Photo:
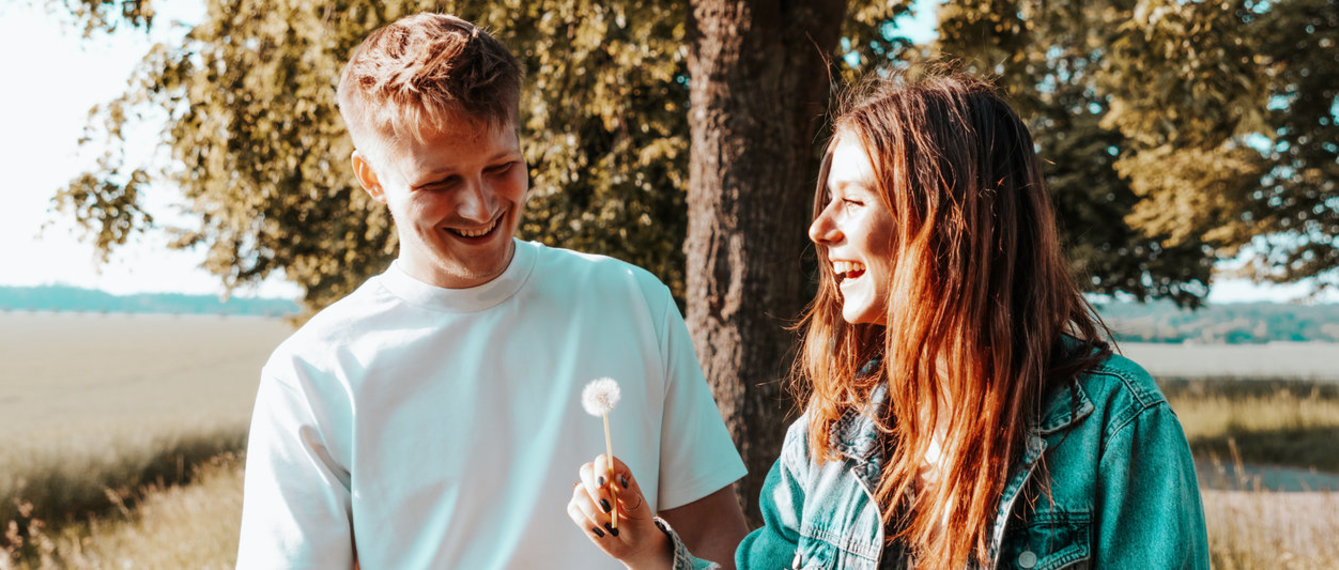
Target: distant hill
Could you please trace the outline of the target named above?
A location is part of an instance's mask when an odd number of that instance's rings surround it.
[[[1339,343],[1339,304],[1302,305],[1282,303],[1237,303],[1212,305],[1194,311],[1179,309],[1171,302],[1144,303],[1109,301],[1096,305],[1098,312],[1111,328],[1116,340],[1122,342],[1187,343],[1249,343],[1322,341]],[[0,287],[0,311],[47,311],[278,316],[294,315],[301,310],[293,300],[267,298],[231,298],[225,302],[216,296],[161,293],[114,295],[101,291],[61,285],[32,287]]]
[[[13,287],[0,286],[0,311],[50,311],[123,313],[203,314],[270,316],[275,317],[297,313],[299,308],[293,300],[265,298],[229,298],[226,302],[214,295],[194,295],[167,293],[151,293],[127,295],[115,295],[102,291],[61,285]]]
[[[1304,305],[1283,303],[1234,303],[1211,305],[1194,311],[1179,309],[1171,302],[1136,303],[1132,302],[1108,302],[1097,306],[1097,310],[1111,329],[1117,341],[1172,343],[1249,343],[1318,341],[1339,342],[1339,304]]]

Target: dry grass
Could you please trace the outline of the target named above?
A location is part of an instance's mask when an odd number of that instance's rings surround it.
[[[8,373],[0,379],[0,428],[7,437],[0,454],[0,536],[5,534],[5,518],[15,519],[10,532],[27,540],[22,560],[7,557],[0,538],[0,570],[48,568],[231,568],[234,559],[240,513],[242,468],[239,456],[228,451],[240,448],[261,363],[289,330],[281,322],[247,318],[72,315],[0,313],[0,357]],[[1162,383],[1199,456],[1231,459],[1234,449],[1248,463],[1308,466],[1339,458],[1339,384],[1320,382],[1275,382],[1172,380]],[[1203,494],[1214,567],[1223,570],[1267,568],[1339,570],[1339,493],[1279,493],[1259,489],[1254,481],[1239,479],[1233,489],[1204,489]],[[1182,351],[1183,364],[1168,365],[1171,353],[1161,353],[1151,361],[1127,348],[1131,355],[1164,379],[1172,372],[1223,366],[1225,356],[1194,350]],[[1272,355],[1248,354],[1234,357],[1271,365],[1269,377],[1306,374],[1324,354],[1313,351],[1299,357],[1286,346]],[[1239,347],[1212,347],[1227,354]]]
[[[1314,491],[1282,493],[1266,489],[1260,478],[1247,475],[1235,446],[1230,446],[1234,465],[1228,469],[1220,462],[1214,461],[1212,467],[1218,479],[1231,479],[1229,489],[1201,489],[1210,544],[1211,564],[1219,570],[1244,570],[1265,569],[1312,570],[1339,569],[1339,513],[1339,493]]]
[[[1283,569],[1292,570],[1339,570],[1339,487],[1334,484],[1339,471],[1339,383],[1328,381],[1328,380],[1171,379],[1160,382],[1200,462],[1202,490],[1213,567],[1222,570]],[[1328,487],[1329,491],[1277,492],[1278,485],[1315,489]],[[1282,354],[1271,359],[1283,367]],[[1293,471],[1272,469],[1279,466],[1293,466]],[[1266,470],[1254,468],[1263,465],[1272,467]],[[1273,471],[1288,471],[1283,477]]]
[[[242,468],[235,456],[228,456],[224,461],[204,469],[195,485],[155,490],[139,503],[128,518],[116,517],[94,524],[81,535],[72,531],[47,543],[46,563],[16,566],[21,569],[69,567],[94,569],[129,568],[158,569],[195,568],[231,568],[234,560],[242,491]],[[1265,491],[1203,490],[1213,566],[1220,570],[1286,569],[1293,570],[1339,569],[1339,504],[1339,493],[1276,493]],[[0,558],[0,570],[5,568],[4,558]]]
[[[1219,437],[1236,433],[1304,430],[1339,426],[1339,384],[1324,384],[1300,381],[1251,381],[1247,383],[1223,380],[1193,381],[1173,380],[1162,384],[1190,439]]]
[[[268,354],[290,331],[281,320],[246,317],[17,313],[0,313],[0,359],[6,370],[0,378],[0,432],[6,441],[0,448],[0,553],[15,541],[4,537],[9,522],[23,523],[13,534],[21,538],[32,520],[43,521],[45,531],[59,536],[68,525],[82,525],[88,516],[107,517],[116,511],[116,500],[133,500],[144,492],[191,480],[194,466],[220,454],[241,449],[261,367]],[[31,541],[17,552],[33,556],[35,547]]]
[[[1339,569],[1339,493],[1279,493],[1267,491],[1202,490],[1213,567],[1222,570],[1282,569],[1297,570]]]
[[[29,561],[10,563],[0,556],[0,570],[11,566],[17,570],[52,568],[174,570],[188,568],[204,570],[232,568],[234,564],[241,511],[242,483],[242,463],[239,454],[224,454],[196,468],[194,483],[188,486],[152,486],[137,501],[117,503],[121,512],[109,517],[92,519],[87,527],[68,527],[54,537],[40,530],[30,534],[35,538],[37,554]]]
[[[1339,473],[1339,383],[1323,381],[1213,379],[1209,380],[1172,379],[1160,382],[1185,431],[1197,457],[1229,459],[1232,445],[1246,464],[1281,465]]]

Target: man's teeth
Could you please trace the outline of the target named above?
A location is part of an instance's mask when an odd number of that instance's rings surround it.
[[[857,276],[864,273],[865,267],[862,263],[851,261],[834,261],[833,264],[834,273],[841,277],[851,276],[853,274]]]
[[[492,231],[500,219],[501,218],[493,219],[493,223],[486,227],[478,230],[453,229],[453,231],[465,237],[472,238],[482,237]]]

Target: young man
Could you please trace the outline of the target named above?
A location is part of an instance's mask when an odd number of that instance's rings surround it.
[[[666,287],[645,271],[615,260],[514,240],[529,184],[516,130],[521,72],[503,45],[471,23],[450,16],[422,14],[405,18],[372,33],[351,57],[338,88],[340,108],[354,142],[353,170],[363,189],[388,208],[397,226],[400,254],[392,267],[314,317],[278,348],[264,368],[250,435],[238,568],[368,568],[618,568],[574,528],[565,515],[573,469],[604,448],[603,423],[583,412],[579,393],[590,379],[612,376],[621,383],[622,400],[609,416],[615,448],[646,489],[647,500],[700,556],[729,563],[746,527],[729,485],[745,473],[701,373],[684,325]]]

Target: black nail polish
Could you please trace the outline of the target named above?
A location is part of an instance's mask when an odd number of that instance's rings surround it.
[[[614,537],[618,537],[619,535],[619,529],[615,528],[610,528],[610,532]]]
[[[606,480],[602,477],[598,477],[597,480],[597,486],[602,487],[606,486]]]
[[[620,482],[623,488],[626,489],[628,488],[628,480],[626,475],[620,475]]]
[[[592,527],[592,529],[591,529],[598,537],[602,538],[606,535],[605,534],[598,526],[596,527]]]
[[[611,506],[607,500],[602,498],[599,502],[602,508],[606,513],[611,511]]]

